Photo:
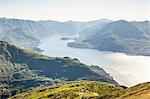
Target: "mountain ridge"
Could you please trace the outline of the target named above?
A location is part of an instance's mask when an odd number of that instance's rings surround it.
[[[78,32],[87,27],[90,27],[101,22],[102,21],[106,21],[106,19],[104,20],[98,20],[86,22],[69,21],[63,22],[49,20],[43,21],[44,20],[39,21],[27,20],[19,19],[11,18],[13,19],[5,18],[0,18],[0,36],[1,34],[0,40],[7,41],[11,43],[18,44],[16,45],[22,46],[26,48],[29,48],[35,50],[39,50],[40,52],[40,49],[38,49],[38,45],[39,45],[41,40],[56,34],[61,34],[70,35],[68,36],[76,35]]]
[[[113,80],[114,79],[101,68],[97,66],[89,66],[82,63],[77,59],[73,59],[68,57],[61,58],[57,57],[50,57],[43,55],[38,52],[33,51],[22,48],[16,47],[15,45],[7,43],[6,41],[0,41],[0,82],[1,86],[5,86],[4,89],[6,90],[0,90],[0,95],[2,95],[2,97],[6,97],[10,95],[14,95],[14,94],[33,88],[31,87],[53,84],[59,82],[66,81],[83,80],[83,79],[100,81],[113,83],[117,85],[117,82]]]
[[[69,48],[70,47],[81,48],[93,48],[102,51],[107,51],[120,52],[132,55],[142,55],[149,56],[150,54],[150,35],[148,31],[150,31],[150,29],[147,25],[143,26],[139,23],[130,22],[123,20],[118,20],[120,21],[116,21],[109,23],[101,29],[99,29],[99,31],[89,33],[91,34],[90,36],[85,38],[79,37],[77,41],[68,43]],[[148,23],[146,20],[147,23],[141,23],[144,24],[148,24]],[[137,25],[138,23],[138,27]]]

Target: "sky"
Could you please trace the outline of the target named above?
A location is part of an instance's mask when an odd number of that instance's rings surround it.
[[[107,19],[118,20],[122,19],[130,21],[137,21],[150,20],[150,0],[0,0],[0,17],[15,18],[21,19],[40,20],[49,20],[66,21],[70,20],[77,21],[87,21],[100,19],[105,18]]]

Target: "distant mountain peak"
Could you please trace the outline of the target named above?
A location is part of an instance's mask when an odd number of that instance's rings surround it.
[[[115,22],[129,22],[127,21],[122,19],[117,21]]]
[[[114,21],[106,18],[103,18],[99,20],[102,22],[112,22]]]
[[[110,24],[115,25],[119,25],[119,27],[125,25],[130,25],[130,23],[128,21],[124,20],[117,20],[119,21],[115,21]]]

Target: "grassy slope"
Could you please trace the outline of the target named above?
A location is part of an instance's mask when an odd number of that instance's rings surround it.
[[[27,92],[20,94],[17,95],[11,98],[20,98],[29,99],[46,98],[53,98],[51,99],[60,98],[58,99],[67,98],[69,99],[72,98],[76,99],[75,98],[79,99],[82,98],[95,97],[112,98],[120,95],[124,90],[123,88],[118,85],[111,84],[102,82],[90,81],[78,81],[74,82],[68,82],[52,85],[54,86],[50,86],[42,88],[36,88],[35,90],[31,90]]]
[[[139,84],[137,85],[126,89],[126,90],[124,94],[119,97],[121,98],[134,99],[150,99],[150,82],[148,82],[146,83]]]
[[[39,98],[44,99],[42,98],[59,99],[90,99],[88,98],[96,99],[94,98],[103,99],[115,99],[113,98],[122,99],[149,99],[150,97],[150,83],[145,83],[141,84],[125,89],[122,87],[118,85],[111,84],[102,82],[90,81],[78,81],[74,82],[68,82],[57,84],[50,86],[49,86],[42,88],[37,88],[33,90],[32,90],[22,93],[10,98],[11,99],[19,98],[28,99],[35,99]]]

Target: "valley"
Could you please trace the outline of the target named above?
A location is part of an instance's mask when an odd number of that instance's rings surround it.
[[[89,65],[97,65],[101,67],[106,71],[112,76],[114,77],[114,78],[119,84],[128,86],[132,86],[139,83],[140,82],[145,82],[150,80],[150,71],[149,73],[150,67],[150,57],[148,56],[135,56],[127,55],[123,53],[117,53],[106,51],[100,51],[93,49],[88,49],[72,48],[67,46],[68,43],[74,41],[72,40],[61,40],[62,37],[66,37],[66,35],[56,35],[41,41],[41,43],[39,47],[40,48],[44,50],[42,53],[49,56],[58,57],[64,57],[68,56],[70,57],[79,59],[80,61]],[[139,74],[140,72],[140,76]]]
[[[150,0],[0,0],[0,99],[150,99]]]
[[[0,96],[5,99],[10,96],[26,91],[31,90],[37,87],[41,87],[51,85],[58,83],[70,81],[91,80],[101,82],[105,82],[117,85],[119,84],[119,88],[125,90],[125,86],[129,87],[141,83],[150,81],[150,66],[150,59],[149,55],[150,51],[150,40],[149,25],[149,21],[137,22],[132,21],[130,22],[122,20],[116,21],[106,19],[84,22],[69,21],[65,22],[54,21],[50,20],[42,21],[43,20],[38,21],[15,19],[0,18],[0,23],[0,78]],[[94,92],[88,93],[79,92],[79,97],[85,94],[85,96],[92,95],[100,97],[99,94]],[[121,94],[117,92],[116,95]],[[82,85],[86,84],[86,82]]]

